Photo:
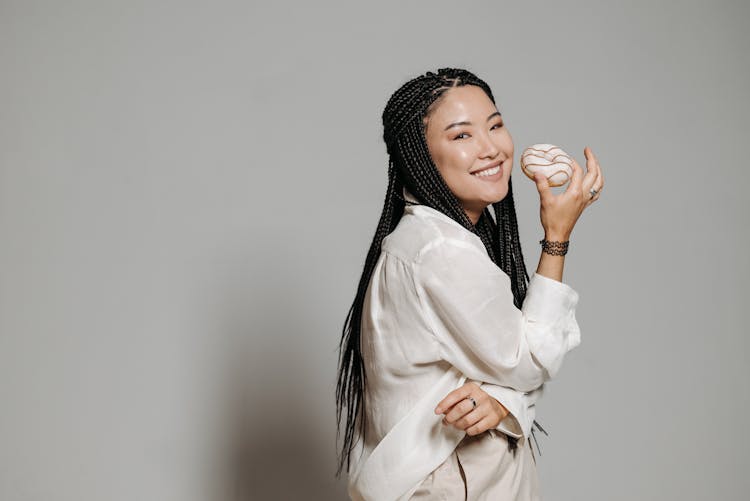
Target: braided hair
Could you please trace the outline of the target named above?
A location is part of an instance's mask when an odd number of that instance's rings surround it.
[[[510,277],[515,306],[520,308],[525,297],[529,279],[521,249],[510,177],[507,194],[501,201],[492,204],[494,220],[487,206],[474,226],[457,198],[448,187],[429,154],[425,135],[427,120],[446,92],[453,87],[471,85],[479,86],[495,104],[494,97],[488,85],[474,74],[464,69],[442,68],[435,73],[430,71],[407,82],[390,97],[382,115],[384,129],[383,136],[389,157],[388,184],[383,210],[367,255],[356,296],[345,320],[339,348],[339,369],[336,393],[337,441],[339,440],[342,411],[346,407],[346,423],[343,446],[339,460],[336,476],[340,476],[345,460],[347,473],[350,468],[350,457],[358,427],[364,437],[366,422],[364,394],[365,388],[365,373],[360,344],[361,322],[365,295],[385,237],[393,231],[403,215],[405,204],[412,204],[401,195],[405,186],[421,203],[445,214],[481,238],[492,261]],[[515,455],[518,439],[508,436],[509,448]]]

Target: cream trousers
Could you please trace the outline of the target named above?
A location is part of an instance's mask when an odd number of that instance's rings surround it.
[[[508,449],[508,443],[506,435],[494,429],[474,436],[466,436],[447,459],[424,479],[410,499],[422,501],[426,500],[473,501],[485,500],[500,501],[540,501],[536,463],[529,440],[519,441],[515,457]]]

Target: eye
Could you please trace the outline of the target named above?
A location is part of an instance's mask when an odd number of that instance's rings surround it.
[[[454,140],[456,140],[462,138],[462,136],[469,135],[466,133],[461,133],[455,137],[454,136]]]
[[[494,125],[491,129],[492,130],[496,128],[500,128],[504,126],[504,124],[502,121]]]

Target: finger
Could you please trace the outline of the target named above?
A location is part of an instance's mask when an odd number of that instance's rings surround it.
[[[477,385],[472,390],[471,394],[466,397],[456,404],[449,410],[444,410],[447,423],[452,423],[456,421],[474,410],[482,408],[486,412],[492,409],[491,397]],[[476,407],[472,400],[472,399],[476,402]]]
[[[435,409],[435,414],[440,414],[451,408],[457,403],[469,396],[479,386],[474,383],[465,383],[464,385],[452,391],[442,400],[438,404]]]
[[[548,179],[543,174],[539,172],[534,172],[534,179],[541,198],[543,199],[549,196],[550,188]]]
[[[592,177],[589,177],[589,173],[585,176],[582,184],[582,188],[586,194],[591,192],[589,191],[593,188],[598,190],[597,186],[601,185],[600,184],[599,171],[595,169],[591,171]]]
[[[598,157],[597,158],[594,154],[595,164],[598,171],[598,189],[600,192],[604,185],[604,178],[601,167]]]
[[[445,416],[443,422],[451,425],[471,412],[479,409],[482,405],[477,399],[477,405],[476,409],[470,399],[465,399],[455,404],[450,410],[445,412]]]
[[[573,173],[569,184],[564,193],[575,190],[581,191],[581,187],[583,175],[584,175],[583,170],[574,158],[570,157],[573,163],[572,167]]]
[[[587,207],[599,199],[600,193],[601,192],[597,192],[597,194],[592,197],[590,197],[586,204],[586,208]]]
[[[467,435],[477,435],[486,431],[492,427],[492,420],[491,416],[487,416],[469,427],[465,429]]]
[[[492,409],[486,405],[478,406],[475,410],[470,404],[468,410],[459,403],[456,408],[460,406],[462,414],[455,417],[450,417],[447,414],[443,421],[446,424],[450,424],[458,429],[463,430],[483,419],[486,415],[491,414]]]
[[[595,185],[599,172],[596,163],[596,159],[592,150],[588,146],[584,148],[584,152],[586,159],[586,172],[582,180],[582,184],[581,186],[583,190],[588,191],[591,187]]]
[[[593,185],[593,188],[598,192],[587,201],[587,206],[594,202],[598,200],[603,189],[605,182],[603,174],[598,160],[594,154],[595,164],[598,172],[598,176],[596,180]]]
[[[596,167],[597,175],[598,179],[599,177],[599,184],[600,186],[604,184],[602,180],[603,178],[602,171],[602,167],[600,163],[599,164],[599,159],[589,147],[589,151],[591,152],[591,156],[594,160],[594,166]]]

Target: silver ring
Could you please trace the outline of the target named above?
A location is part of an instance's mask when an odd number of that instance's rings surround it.
[[[598,193],[598,190],[597,190],[592,187],[589,192],[590,193],[592,198]]]
[[[470,400],[471,400],[473,405],[473,409],[475,409],[477,407],[477,403],[475,399],[471,397],[465,397]]]

